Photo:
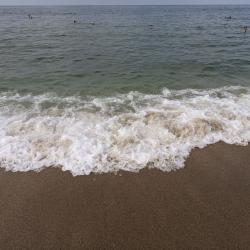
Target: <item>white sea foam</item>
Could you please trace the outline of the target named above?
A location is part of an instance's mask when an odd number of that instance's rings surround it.
[[[246,145],[250,140],[250,89],[239,87],[224,88],[205,90],[189,90],[172,91],[165,88],[160,95],[148,95],[136,92],[104,98],[92,97],[85,98],[81,97],[61,97],[54,94],[48,94],[36,96],[30,95],[22,95],[10,92],[0,94],[0,166],[12,171],[21,171],[38,170],[51,166],[59,166],[64,170],[69,170],[74,175],[87,175],[92,172],[97,173],[111,172],[119,170],[136,171],[146,167],[153,167],[166,171],[182,168],[187,157],[195,146],[201,148],[219,141],[223,141],[230,144],[237,144]]]

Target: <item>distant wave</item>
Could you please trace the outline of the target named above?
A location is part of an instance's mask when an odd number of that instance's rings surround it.
[[[91,173],[106,173],[120,170],[131,171],[138,171],[146,167],[155,168],[167,171],[183,168],[186,159],[194,147],[202,148],[207,145],[222,141],[231,144],[247,145],[250,140],[250,88],[238,87],[225,87],[220,89],[200,90],[189,89],[176,91],[165,89],[158,95],[150,95],[136,92],[108,97],[81,97],[77,96],[61,97],[52,93],[41,95],[23,95],[11,92],[0,93],[0,166],[12,171],[25,171],[34,170],[38,171],[44,168],[52,166],[59,166],[64,170],[69,170],[74,175],[87,175]]]

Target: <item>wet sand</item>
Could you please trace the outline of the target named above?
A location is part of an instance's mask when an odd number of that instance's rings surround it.
[[[15,173],[0,171],[0,249],[168,249],[250,249],[250,146],[244,147],[227,145],[219,142],[202,150],[194,150],[187,162],[184,169],[166,174],[157,170],[144,170],[138,174],[132,173],[125,173],[72,177],[70,173],[54,168],[47,169],[39,173]]]

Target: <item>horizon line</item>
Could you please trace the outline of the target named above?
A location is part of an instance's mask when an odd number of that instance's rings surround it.
[[[0,7],[19,7],[23,6],[25,7],[42,6],[46,7],[47,6],[86,6],[228,6],[226,5],[235,6],[243,6],[250,5],[250,3],[244,3],[246,4],[240,3],[242,4],[225,3],[221,3],[209,4],[210,3],[204,4],[197,4],[195,3],[191,4],[186,3],[188,4],[32,4],[34,5],[28,4],[23,4],[19,5],[11,4],[0,4]]]

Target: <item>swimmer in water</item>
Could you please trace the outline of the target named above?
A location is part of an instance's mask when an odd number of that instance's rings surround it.
[[[28,14],[28,18],[31,19],[33,18],[31,14]]]
[[[242,31],[245,35],[248,30],[248,26],[244,26],[242,27],[241,28],[241,33]]]
[[[74,24],[78,23],[76,22],[78,21],[74,20]]]

